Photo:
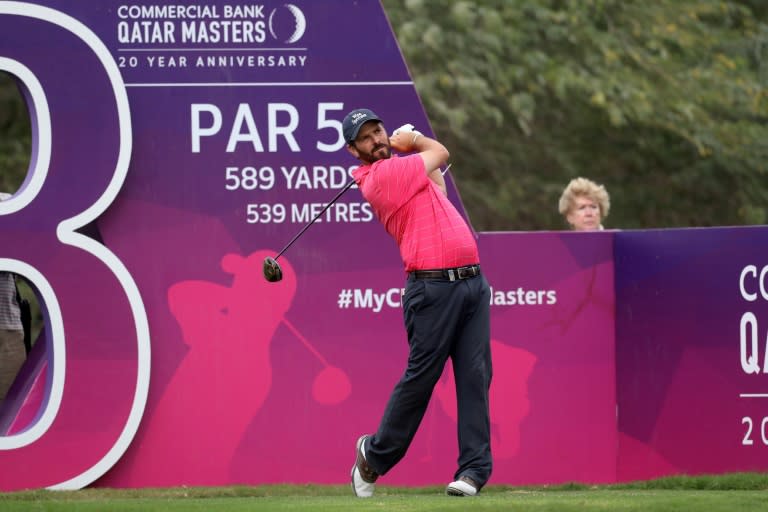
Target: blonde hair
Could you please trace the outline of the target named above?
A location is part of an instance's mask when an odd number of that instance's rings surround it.
[[[609,195],[605,187],[585,178],[577,177],[570,181],[564,190],[559,200],[559,212],[564,216],[568,214],[574,206],[576,197],[586,197],[597,203],[600,209],[601,218],[605,219],[608,215],[610,207],[610,202]]]

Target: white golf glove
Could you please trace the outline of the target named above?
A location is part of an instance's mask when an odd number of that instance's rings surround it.
[[[395,130],[392,135],[395,136],[402,132],[407,133],[413,134],[413,138],[411,142],[411,148],[414,145],[417,138],[422,135],[418,130],[414,130],[414,125],[407,123],[400,127]]]
[[[407,123],[393,131],[393,135],[396,135],[401,132],[414,132],[414,125],[410,124],[411,123]]]

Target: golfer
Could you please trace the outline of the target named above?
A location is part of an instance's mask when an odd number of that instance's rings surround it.
[[[450,155],[442,144],[415,131],[398,130],[389,138],[381,119],[369,109],[355,109],[343,120],[343,133],[349,152],[362,163],[351,174],[379,220],[398,245],[407,275],[403,304],[404,317],[410,349],[406,369],[393,391],[376,433],[359,437],[356,446],[356,461],[352,471],[352,488],[357,497],[372,497],[378,476],[386,474],[405,454],[425,413],[435,385],[442,373],[448,357],[452,360],[458,407],[458,467],[446,491],[451,496],[473,496],[487,483],[492,469],[490,445],[489,392],[492,373],[490,345],[490,288],[480,269],[477,245],[471,230],[446,195],[446,187],[440,168]],[[393,152],[412,154],[400,157]]]

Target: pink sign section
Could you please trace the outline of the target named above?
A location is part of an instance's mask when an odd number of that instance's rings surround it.
[[[157,361],[169,360],[170,370],[163,392],[149,401],[143,424],[127,454],[97,485],[116,487],[297,482],[344,483],[347,479],[355,436],[374,429],[393,386],[404,368],[407,347],[398,297],[405,278],[396,262],[388,269],[299,274],[289,257],[281,261],[285,276],[279,284],[266,283],[261,275],[262,258],[274,252],[261,250],[244,257],[229,252],[216,262],[214,247],[199,255],[219,268],[204,269],[194,262],[182,271],[207,275],[205,280],[186,279],[168,285],[166,320],[154,320],[176,324],[182,351],[172,350],[174,343],[156,345]],[[492,312],[494,378],[491,393],[494,481],[528,483],[572,480],[574,473],[591,482],[609,481],[615,477],[616,444],[604,441],[616,438],[612,322],[612,265],[604,260],[611,250],[610,235],[588,240],[564,238],[554,233],[536,236],[520,234],[482,236],[483,267],[494,289]],[[455,398],[452,372],[449,364],[407,457],[383,480],[394,485],[439,484],[452,476],[457,455]],[[388,290],[391,304],[376,312],[376,302],[363,300],[344,306],[344,296],[365,297],[365,290]],[[528,272],[523,278],[508,269],[522,268],[533,260],[546,260],[557,272]],[[392,243],[384,236],[370,246],[356,249],[362,260]],[[142,257],[140,249],[121,247],[124,258]],[[499,249],[510,244],[526,248],[509,255]],[[161,328],[166,340],[174,328]],[[208,221],[214,239],[218,229]],[[175,244],[158,238],[157,244]]]

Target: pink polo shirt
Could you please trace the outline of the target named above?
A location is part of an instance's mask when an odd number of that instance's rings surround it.
[[[476,242],[467,224],[453,205],[434,182],[427,177],[423,160],[417,153],[403,157],[396,156],[358,167],[352,174],[364,197],[371,205],[374,213],[397,243],[405,266],[405,271],[450,268],[480,263]]]

